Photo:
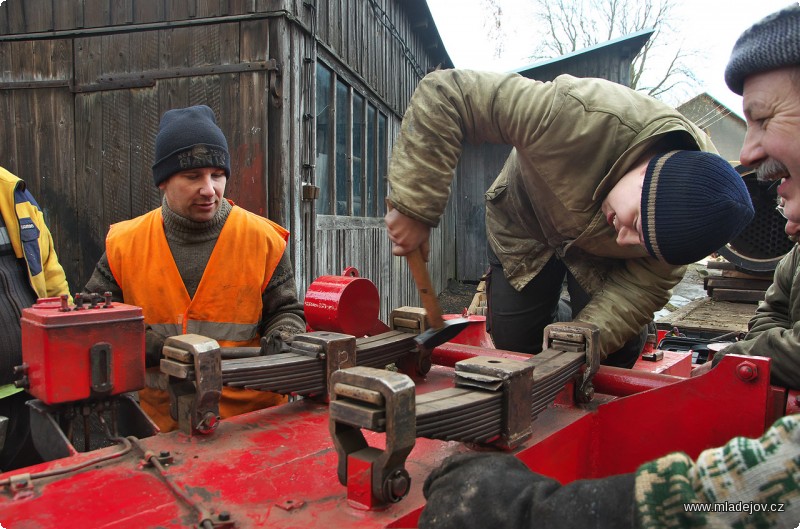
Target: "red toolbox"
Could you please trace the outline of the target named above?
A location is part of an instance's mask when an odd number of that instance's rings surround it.
[[[28,391],[35,397],[49,405],[81,400],[93,397],[103,397],[141,389],[144,385],[145,359],[145,327],[141,307],[111,302],[109,297],[76,295],[76,304],[68,305],[66,297],[39,299],[33,307],[24,309],[21,317],[23,358],[29,383]]]

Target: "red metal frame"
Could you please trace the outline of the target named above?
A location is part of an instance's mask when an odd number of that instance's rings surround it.
[[[1,522],[8,527],[60,526],[65,527],[195,527],[204,513],[215,517],[225,510],[236,528],[263,527],[299,528],[326,527],[414,527],[424,501],[421,490],[425,476],[450,454],[471,450],[461,443],[418,439],[405,465],[411,477],[411,490],[405,499],[379,512],[355,509],[347,502],[347,492],[336,476],[337,460],[328,429],[327,406],[305,400],[224,420],[214,435],[191,438],[177,431],[138,441],[144,451],[154,454],[168,453],[175,461],[165,469],[166,481],[155,469],[144,464],[144,453],[135,448],[123,456],[61,477],[37,480],[33,488],[0,493]],[[759,436],[768,418],[768,359],[728,356],[717,368],[700,377],[685,379],[662,375],[632,373],[624,378],[614,368],[601,368],[596,379],[597,386],[628,395],[620,398],[598,393],[594,403],[582,408],[556,405],[542,413],[534,423],[534,436],[514,452],[533,469],[565,482],[634,470],[640,463],[678,449],[694,457],[705,448],[723,444],[735,435]],[[112,447],[0,475],[0,482],[12,475],[55,470],[120,450]],[[418,380],[418,393],[452,385],[452,369],[435,365],[424,380]],[[744,360],[755,363],[760,375],[745,382],[738,373],[738,367]],[[382,435],[365,431],[370,446],[382,448]],[[193,509],[171,488],[170,483],[198,507]]]
[[[0,522],[11,528],[42,527],[86,528],[197,527],[205,520],[214,527],[345,528],[415,528],[424,502],[422,487],[425,477],[449,455],[474,449],[461,443],[418,439],[404,466],[411,478],[410,492],[403,500],[378,511],[358,491],[363,491],[366,466],[352,461],[352,491],[338,483],[337,454],[330,436],[327,406],[321,402],[303,400],[223,420],[213,435],[190,437],[178,431],[126,442],[127,448],[113,447],[85,453],[0,475]],[[594,379],[596,398],[586,406],[575,406],[572,399],[573,385],[569,384],[552,405],[536,418],[532,436],[513,452],[532,469],[564,482],[633,471],[642,463],[672,451],[683,451],[695,458],[705,448],[721,445],[738,435],[757,437],[779,415],[786,398],[782,389],[776,393],[769,385],[769,359],[727,355],[715,369],[699,377],[687,378],[686,357],[669,358],[631,371],[601,367]],[[481,316],[473,316],[473,324],[455,340],[433,350],[433,369],[423,378],[415,378],[417,394],[452,386],[454,362],[478,355],[525,359],[524,355],[493,349]],[[336,280],[328,293],[334,302],[320,309],[320,317],[339,325],[351,321],[354,314],[340,314],[336,311],[345,290],[356,282]],[[385,435],[364,431],[369,446],[379,451],[385,448]],[[377,321],[368,333],[382,328]]]

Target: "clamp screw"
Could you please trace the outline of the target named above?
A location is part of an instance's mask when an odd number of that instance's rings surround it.
[[[737,367],[737,376],[743,381],[751,381],[755,380],[758,376],[758,370],[757,366],[753,363],[749,361],[745,361],[740,363]]]
[[[162,458],[166,458],[171,456],[170,451],[166,450],[162,450],[161,452],[160,450],[160,457]]]
[[[219,423],[219,418],[213,411],[207,411],[203,416],[202,420],[197,424],[196,429],[199,433],[207,434],[211,432],[216,429]]]
[[[227,511],[221,511],[218,516],[218,520],[225,522],[230,521],[231,516],[229,512]]]
[[[385,500],[392,503],[396,503],[406,496],[410,488],[410,477],[405,469],[398,469],[385,479],[383,489]]]

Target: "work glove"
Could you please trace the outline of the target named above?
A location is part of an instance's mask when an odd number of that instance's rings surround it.
[[[260,342],[262,354],[268,355],[282,353],[290,351],[290,345],[295,335],[305,332],[305,329],[300,329],[292,325],[287,325],[274,328],[266,335],[261,338]]]
[[[160,366],[160,360],[162,357],[162,351],[166,337],[153,329],[147,324],[145,331],[145,364],[147,368]]]
[[[627,474],[596,480],[581,480],[563,486],[556,480],[530,471],[524,463],[510,454],[482,453],[453,455],[427,477],[423,489],[427,502],[419,520],[419,529],[527,529],[536,528],[559,529],[633,529],[635,522],[634,474]]]

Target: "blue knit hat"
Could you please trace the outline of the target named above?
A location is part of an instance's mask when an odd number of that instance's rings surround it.
[[[155,141],[155,162],[152,167],[154,180],[156,186],[177,172],[192,168],[217,167],[224,169],[227,177],[230,177],[230,159],[226,137],[217,125],[213,111],[206,104],[186,108],[169,110],[163,114]]]
[[[742,33],[734,45],[724,76],[727,85],[735,94],[742,95],[744,83],[747,77],[759,73],[786,67],[800,65],[800,5],[796,3],[767,16]]]
[[[754,210],[749,193],[741,177],[730,164],[718,155],[706,152],[680,150],[669,152],[653,157],[648,164],[645,175],[641,203],[642,233],[647,251],[653,256],[670,264],[679,265],[692,263],[716,251],[738,235],[754,217]]]

